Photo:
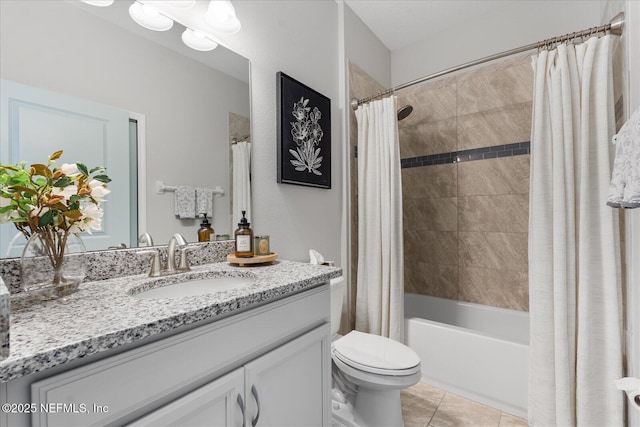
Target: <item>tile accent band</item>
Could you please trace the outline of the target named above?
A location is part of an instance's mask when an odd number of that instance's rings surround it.
[[[408,168],[430,166],[451,163],[457,163],[471,161],[530,154],[530,141],[492,146],[437,154],[401,159],[401,168]]]

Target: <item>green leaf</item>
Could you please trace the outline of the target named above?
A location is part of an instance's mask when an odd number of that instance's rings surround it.
[[[107,175],[97,175],[92,178],[94,179],[101,182],[106,183],[108,183],[112,181]]]
[[[53,223],[54,215],[53,211],[49,210],[41,217],[40,217],[38,222],[38,226],[43,227],[45,226]]]
[[[100,172],[107,171],[105,170],[107,169],[102,166],[98,166],[91,169],[90,172],[92,174],[96,172]]]
[[[53,183],[53,187],[56,187],[63,188],[70,185],[71,184],[71,180],[70,178],[65,176],[66,177],[61,178],[57,180]]]
[[[86,165],[82,164],[84,163],[76,163],[78,170],[85,175],[89,175],[88,169],[87,169]]]
[[[14,206],[9,205],[2,208],[0,208],[0,214],[2,214],[14,209]]]

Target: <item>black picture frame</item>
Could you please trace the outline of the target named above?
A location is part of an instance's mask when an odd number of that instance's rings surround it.
[[[277,117],[277,159],[278,165],[277,182],[282,183],[307,186],[326,189],[331,189],[331,100],[323,95],[282,72],[277,72],[277,96],[278,100]]]

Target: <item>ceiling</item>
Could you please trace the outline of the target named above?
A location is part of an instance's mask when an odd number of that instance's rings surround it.
[[[525,0],[517,0],[345,0],[346,3],[391,51],[396,50],[440,32],[444,31],[451,26],[473,20],[477,20],[481,16],[496,12],[500,8],[512,6]],[[553,2],[537,2],[539,7],[544,7],[546,3],[552,6]]]

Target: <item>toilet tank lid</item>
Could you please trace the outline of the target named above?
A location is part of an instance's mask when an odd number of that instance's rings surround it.
[[[421,361],[418,355],[414,351],[404,344],[388,338],[376,335],[356,331],[352,331],[340,339],[334,342],[334,351],[338,352],[345,357],[362,365],[385,370],[405,370],[419,365]]]

